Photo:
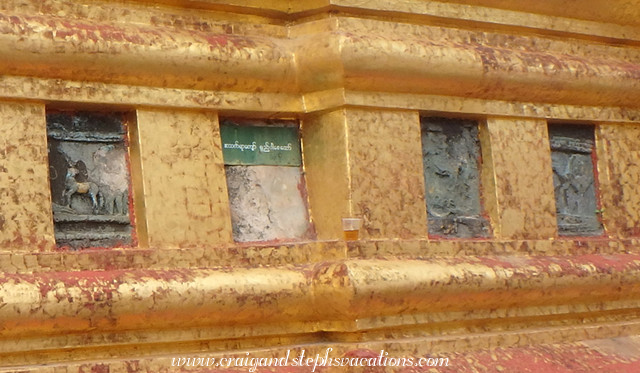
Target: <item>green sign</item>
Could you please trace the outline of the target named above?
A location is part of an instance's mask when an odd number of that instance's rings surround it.
[[[220,126],[224,161],[226,165],[264,165],[301,166],[301,152],[297,127],[259,126],[243,126],[228,124],[223,124]]]

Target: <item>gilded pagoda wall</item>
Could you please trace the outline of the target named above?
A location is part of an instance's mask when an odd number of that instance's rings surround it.
[[[638,279],[639,188],[640,88],[640,3],[631,1],[613,8],[595,0],[579,5],[566,1],[520,4],[498,0],[418,1],[339,0],[287,1],[174,1],[8,0],[0,3],[0,123],[3,145],[0,158],[0,371],[48,371],[37,364],[59,364],[55,369],[74,371],[107,365],[114,371],[159,371],[169,366],[171,354],[234,355],[251,348],[266,356],[279,355],[282,346],[334,346],[340,354],[359,348],[424,353],[639,334],[640,286]],[[131,247],[73,250],[56,247],[47,148],[47,110],[126,111],[135,238]],[[219,120],[230,117],[297,120],[300,126],[305,196],[315,240],[234,243]],[[482,205],[492,228],[488,238],[457,239],[428,236],[420,121],[423,116],[466,118],[480,123]],[[593,237],[562,237],[558,230],[548,123],[594,125],[598,210],[605,234]],[[359,241],[344,242],[339,218],[358,216],[365,220]]]
[[[42,104],[19,102],[5,102],[0,104],[0,114],[2,118],[3,133],[2,212],[2,246],[10,251],[33,251],[49,250],[54,247],[54,242],[49,189],[41,187],[47,184],[48,167],[46,149],[46,133],[44,129],[44,108]]]
[[[487,118],[485,148],[484,176],[494,180],[487,180],[485,192],[491,217],[494,224],[494,233],[496,237],[511,239],[542,239],[557,236],[554,193],[552,179],[550,151],[545,120],[528,120],[509,118]]]

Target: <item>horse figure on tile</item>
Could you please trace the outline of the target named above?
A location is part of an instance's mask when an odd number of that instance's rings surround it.
[[[94,214],[98,212],[99,208],[99,204],[98,199],[99,189],[98,185],[90,181],[80,182],[77,181],[76,176],[79,174],[78,163],[69,166],[65,178],[65,187],[62,196],[62,202],[64,206],[71,207],[71,199],[74,194],[87,194],[91,199],[93,211]]]

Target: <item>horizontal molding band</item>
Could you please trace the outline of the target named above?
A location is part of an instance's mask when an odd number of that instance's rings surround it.
[[[594,10],[589,18],[579,19],[577,9],[585,16],[584,8],[595,8],[593,2],[589,4],[582,2],[574,7],[566,3],[554,9],[544,9],[547,4],[541,6],[545,11],[546,15],[528,4],[508,4],[512,9],[492,7],[491,0],[467,2],[435,1],[423,2],[376,0],[332,0],[332,9],[348,11],[355,14],[362,13],[379,17],[384,15],[387,20],[404,16],[413,19],[436,18],[442,22],[456,24],[462,27],[473,28],[479,25],[490,28],[517,28],[521,32],[552,34],[566,38],[577,37],[614,39],[640,41],[640,32],[632,25],[619,23],[623,17],[627,21],[637,22],[631,14],[638,13],[636,6],[629,4],[624,8],[614,9],[610,6],[606,8],[609,12],[598,12]]]
[[[407,18],[425,21],[437,19],[440,23],[447,22],[476,27],[480,24],[490,27],[503,27],[528,29],[533,32],[556,33],[565,37],[580,36],[639,41],[640,33],[636,28],[640,14],[637,8],[637,0],[614,6],[603,5],[599,0],[586,0],[576,4],[561,3],[509,4],[489,0],[461,1],[430,1],[426,2],[378,0],[187,0],[181,2],[180,6],[189,11],[203,12],[228,12],[229,18],[238,17],[257,17],[253,21],[273,23],[294,22],[322,12],[339,12],[351,15],[381,17],[388,20],[397,19],[401,21]],[[59,1],[55,5],[47,4],[52,14],[64,12],[68,17],[76,17],[83,14],[84,7]],[[19,2],[20,10],[25,14],[35,14],[40,10],[41,0],[31,0],[31,6],[25,6],[25,0]],[[176,3],[172,0],[138,0],[129,2],[144,6],[148,4],[172,6]],[[92,15],[99,20],[113,14],[111,9],[120,7],[102,5],[101,9]],[[5,0],[7,8],[11,8],[11,0]]]
[[[202,109],[247,115],[296,116],[321,111],[329,111],[348,106],[395,110],[414,110],[429,112],[468,114],[480,116],[501,116],[600,122],[636,122],[640,120],[640,109],[634,109],[609,106],[572,105],[478,99],[439,95],[361,91],[338,89],[307,93],[302,95],[282,93],[254,93],[132,86],[94,82],[84,82],[55,79],[44,79],[32,77],[0,76],[0,98],[15,100],[44,101],[60,107],[107,107],[129,109],[144,107],[157,107],[196,110]]]
[[[291,83],[295,80],[293,68],[293,54],[286,48],[284,40],[257,35],[248,36],[233,34],[210,33],[185,29],[131,24],[103,23],[86,20],[76,20],[50,16],[19,16],[0,13],[0,54],[7,57],[0,60],[0,72],[4,75],[16,75],[81,80],[142,86],[156,86],[214,90],[260,91],[268,87],[270,92],[292,91]]]
[[[624,319],[618,320],[602,320],[601,322],[569,324],[511,330],[502,330],[497,332],[477,331],[465,334],[463,339],[458,335],[417,336],[412,337],[401,334],[393,338],[345,340],[337,339],[335,334],[326,334],[320,337],[296,336],[288,336],[284,339],[278,335],[268,339],[220,341],[207,341],[207,352],[202,351],[202,342],[162,344],[149,344],[150,340],[142,339],[137,343],[103,346],[93,346],[84,339],[84,348],[68,350],[62,348],[53,350],[59,343],[50,339],[47,351],[30,350],[26,353],[6,354],[2,355],[4,368],[0,368],[0,372],[33,372],[52,371],[62,365],[69,370],[104,369],[107,365],[111,371],[126,371],[134,367],[139,371],[158,372],[171,365],[172,359],[177,356],[229,358],[245,358],[248,350],[253,357],[262,357],[285,356],[288,350],[297,357],[305,349],[307,356],[323,355],[329,347],[336,356],[341,356],[354,351],[408,351],[413,356],[429,356],[433,354],[468,351],[496,347],[528,346],[534,344],[568,343],[592,339],[618,338],[640,334],[640,322]],[[44,366],[42,360],[43,353],[47,355],[48,364]],[[21,340],[15,344],[27,344],[29,341]],[[70,339],[81,338],[73,335]],[[269,348],[263,348],[268,344]]]
[[[557,256],[564,257],[572,255],[616,255],[637,251],[640,242],[638,238],[620,239],[598,238],[583,239],[531,240],[463,240],[391,239],[344,241],[317,241],[284,243],[272,245],[260,244],[239,247],[235,245],[223,246],[174,248],[170,247],[128,248],[124,249],[38,252],[3,249],[0,253],[0,266],[5,274],[21,274],[39,272],[51,272],[121,270],[159,270],[167,268],[182,269],[228,267],[248,268],[265,266],[274,267],[289,265],[298,266],[335,260],[354,260],[383,258],[393,258],[405,260],[416,260],[465,256]]]
[[[236,92],[298,95],[341,88],[345,90],[436,95],[495,100],[556,103],[575,105],[638,107],[636,98],[640,93],[640,59],[627,49],[580,41],[562,42],[535,36],[521,36],[340,17],[333,19],[316,21],[301,26],[307,33],[292,32],[290,40],[267,35],[223,34],[147,25],[129,25],[71,20],[50,16],[20,16],[0,13],[0,74],[146,87],[170,88],[212,92]]]
[[[275,325],[305,325],[300,331],[357,331],[359,325],[366,328],[367,323],[352,324],[358,320],[393,316],[396,324],[405,315],[404,326],[412,325],[428,314],[447,312],[465,312],[469,314],[495,309],[511,308],[510,314],[517,316],[516,309],[538,307],[548,316],[553,314],[553,306],[559,307],[557,313],[566,313],[565,305],[636,300],[640,297],[640,281],[637,276],[640,265],[640,255],[630,254],[526,257],[495,256],[414,260],[344,260],[297,266],[246,268],[84,271],[0,274],[0,338],[9,338],[68,335],[80,333],[104,333],[143,330],[162,330],[235,326],[239,328]],[[421,315],[416,320],[410,315]]]
[[[70,106],[94,107],[107,106],[128,109],[143,107],[154,107],[188,109],[204,109],[230,112],[234,111],[264,113],[299,113],[302,109],[302,98],[299,94],[276,93],[256,93],[151,87],[56,79],[45,79],[33,77],[7,76],[0,76],[0,98],[46,102],[61,106]]]

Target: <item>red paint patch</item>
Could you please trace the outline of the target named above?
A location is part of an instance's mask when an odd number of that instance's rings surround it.
[[[407,368],[400,371],[404,373],[415,372],[426,372],[432,369],[440,373],[474,373],[478,372],[489,373],[509,373],[513,372],[522,373],[542,373],[611,372],[628,373],[640,371],[640,350],[634,357],[624,357],[617,355],[606,355],[579,343],[570,344],[538,345],[521,347],[501,348],[458,353],[442,354],[437,357],[444,357],[449,359],[449,366],[422,368]]]

